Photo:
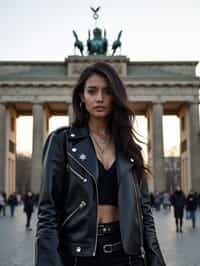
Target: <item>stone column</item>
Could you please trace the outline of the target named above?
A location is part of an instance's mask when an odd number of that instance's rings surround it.
[[[68,113],[69,121],[69,125],[71,125],[73,121],[74,118],[72,104],[71,103],[69,104],[68,105]]]
[[[16,119],[17,115],[16,110],[14,106],[10,105],[7,112],[8,130],[8,141],[9,145],[8,150],[8,172],[7,181],[8,179],[7,185],[8,189],[7,187],[8,194],[9,194],[16,191]]]
[[[181,176],[182,186],[185,193],[188,193],[192,189],[196,191],[200,191],[200,173],[199,169],[200,165],[200,136],[199,113],[199,107],[198,103],[192,103],[188,106],[184,106],[180,111],[181,133]]]
[[[0,145],[0,190],[7,192],[8,171],[8,147],[9,143],[8,138],[9,134],[8,125],[7,109],[5,104],[0,103]]]
[[[162,120],[163,112],[163,108],[162,104],[158,103],[154,103],[148,111],[148,125],[149,147],[149,151],[148,149],[149,157],[149,163],[150,169],[152,172],[154,182],[154,191],[158,191],[160,192],[165,190],[166,188],[166,181],[164,165],[164,159],[163,138],[163,129]]]
[[[40,188],[41,174],[42,166],[41,162],[42,158],[42,153],[44,142],[46,138],[47,134],[48,123],[47,122],[47,112],[44,107],[43,104],[39,103],[34,103],[32,107],[33,121],[33,140],[32,161],[31,180],[30,185],[31,189],[34,193],[38,193]]]
[[[186,105],[182,105],[182,107],[179,112],[180,124],[180,149],[181,167],[181,183],[179,184],[185,193],[189,193],[188,192],[191,186],[191,182],[189,170],[188,157],[188,145],[187,141],[188,137],[188,119],[187,112],[188,108]]]

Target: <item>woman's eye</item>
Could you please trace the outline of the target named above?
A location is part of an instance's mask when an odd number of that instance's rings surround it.
[[[94,94],[95,92],[95,90],[93,89],[89,89],[88,92],[90,94]]]

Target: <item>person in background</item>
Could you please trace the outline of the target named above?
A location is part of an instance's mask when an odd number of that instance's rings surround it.
[[[186,211],[189,212],[191,220],[192,220],[192,227],[195,228],[196,226],[196,215],[197,203],[197,199],[195,193],[191,190],[187,197],[186,202]]]
[[[2,211],[5,207],[5,203],[6,205],[5,200],[3,194],[3,192],[0,192],[0,216]]]
[[[160,211],[161,203],[161,196],[159,192],[157,191],[155,194],[154,202],[154,206],[156,210],[156,211]]]
[[[21,193],[17,193],[17,196],[16,194],[18,204],[21,205],[22,203]]]
[[[165,210],[170,210],[171,203],[170,200],[170,195],[167,191],[163,193],[163,200],[162,198],[163,208]]]
[[[31,218],[32,214],[34,210],[34,198],[32,194],[33,193],[29,191],[25,196],[24,199],[24,211],[25,213],[27,218],[26,223],[26,229],[28,230],[32,230],[30,226]]]
[[[152,208],[154,205],[154,199],[155,201],[154,193],[152,191],[150,194],[150,203]]]
[[[172,204],[174,208],[174,212],[176,227],[176,232],[178,232],[182,233],[183,219],[184,210],[185,202],[186,201],[185,196],[183,192],[180,187],[181,186],[177,186],[176,189],[176,191],[172,194],[171,201]]]
[[[15,211],[15,209],[18,204],[17,197],[16,198],[16,194],[15,192],[11,194],[8,198],[8,204],[10,208],[10,216],[13,217],[14,217]]]
[[[39,193],[36,193],[34,196],[34,204],[36,208],[38,206],[39,198]]]
[[[198,193],[197,200],[197,204],[200,211],[200,193]]]
[[[2,192],[2,195],[4,199],[4,203],[5,203],[2,209],[3,213],[3,216],[6,216],[6,209],[7,201],[7,197],[6,192]]]

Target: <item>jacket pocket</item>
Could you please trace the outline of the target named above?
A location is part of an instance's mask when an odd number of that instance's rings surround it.
[[[67,222],[75,215],[78,211],[86,206],[86,202],[82,200],[78,206],[66,217],[60,227],[60,230],[64,227]]]

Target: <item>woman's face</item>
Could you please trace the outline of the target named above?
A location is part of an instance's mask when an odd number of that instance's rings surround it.
[[[90,116],[91,117],[99,119],[100,118],[104,118],[108,116],[111,113],[112,109],[112,97],[110,89],[105,78],[97,74],[94,74],[91,76],[86,80],[83,93],[80,95],[82,103],[83,102],[84,102],[86,110],[87,110]]]

